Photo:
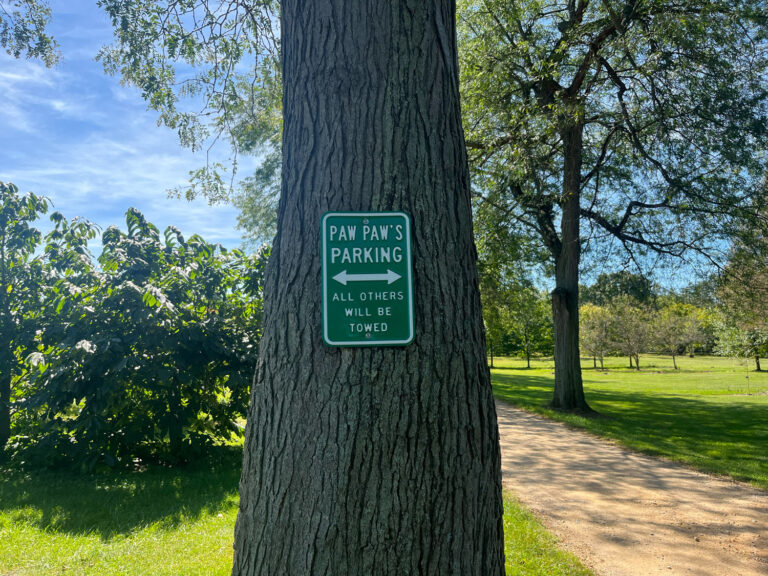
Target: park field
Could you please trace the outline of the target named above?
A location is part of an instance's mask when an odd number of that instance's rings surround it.
[[[231,568],[233,534],[238,504],[239,456],[235,454],[215,465],[206,464],[186,469],[151,469],[140,472],[105,472],[91,476],[49,472],[25,474],[9,470],[0,470],[0,576],[59,575],[120,576],[229,576]],[[505,494],[504,526],[507,575],[590,575],[575,558],[559,549],[556,539],[509,494]]]
[[[491,371],[495,397],[514,405],[587,430],[648,454],[662,456],[688,465],[696,469],[748,482],[762,489],[768,489],[768,372],[755,373],[753,361],[747,366],[744,360],[716,357],[677,357],[678,370],[674,370],[671,357],[641,355],[641,371],[630,369],[626,358],[606,358],[605,370],[594,369],[592,359],[582,358],[584,386],[588,402],[602,417],[588,418],[555,412],[546,407],[552,396],[555,368],[551,359],[533,361],[529,370],[523,360],[497,357]]]

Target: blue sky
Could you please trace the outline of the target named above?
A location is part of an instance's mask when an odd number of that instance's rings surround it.
[[[82,216],[101,226],[118,225],[124,228],[124,213],[130,207],[137,208],[162,230],[169,225],[176,225],[187,236],[195,233],[231,248],[240,245],[240,233],[236,228],[237,210],[231,206],[210,206],[203,198],[192,202],[167,197],[167,190],[186,183],[189,171],[205,165],[205,151],[195,154],[179,145],[175,132],[156,125],[157,113],[148,110],[137,88],[120,85],[119,78],[107,76],[94,58],[100,47],[111,42],[112,30],[108,18],[96,5],[96,0],[52,0],[53,17],[50,29],[60,46],[62,58],[58,65],[50,69],[34,60],[16,60],[0,52],[0,180],[14,183],[22,190],[50,197],[56,209],[68,217]],[[219,145],[215,152],[225,162],[228,155],[227,145]],[[244,174],[245,162],[240,158],[240,174]]]

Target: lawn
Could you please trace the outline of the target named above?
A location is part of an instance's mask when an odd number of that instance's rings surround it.
[[[232,541],[238,501],[239,463],[225,460],[217,466],[203,465],[183,470],[159,469],[129,473],[108,472],[91,476],[82,476],[51,472],[27,474],[6,470],[0,474],[0,576],[64,574],[69,575],[192,576],[229,575],[231,567]],[[558,549],[556,539],[507,493],[504,518],[507,574],[569,576],[589,573],[570,555]]]
[[[591,419],[555,412],[546,407],[552,396],[554,378],[552,359],[536,361],[529,370],[522,360],[505,358],[495,359],[492,380],[496,397],[512,404],[585,429],[646,453],[663,456],[686,464],[703,471],[729,476],[768,490],[768,373],[756,373],[752,364],[748,368],[743,361],[717,357],[677,358],[679,370],[673,370],[671,357],[642,356],[640,371],[629,369],[626,358],[608,358],[604,371],[593,369],[591,359],[582,359],[585,392],[588,403],[604,417]]]

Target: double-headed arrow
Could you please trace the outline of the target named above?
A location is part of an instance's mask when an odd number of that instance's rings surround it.
[[[371,281],[387,281],[387,284],[391,284],[402,277],[400,275],[388,269],[386,273],[378,274],[348,274],[346,270],[343,270],[332,278],[335,280],[345,286],[346,286],[348,282]]]

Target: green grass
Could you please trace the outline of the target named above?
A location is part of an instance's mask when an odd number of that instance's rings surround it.
[[[605,371],[593,370],[591,360],[582,359],[585,394],[590,405],[606,418],[587,418],[555,412],[546,408],[552,396],[554,378],[552,359],[533,362],[531,369],[526,369],[524,361],[506,358],[496,359],[492,377],[495,396],[512,404],[585,429],[646,453],[663,456],[689,465],[697,469],[749,482],[762,489],[768,489],[768,373],[748,372],[743,361],[716,357],[678,358],[680,370],[674,371],[670,357],[644,356],[641,360],[641,371],[629,370],[626,358],[607,358]]]
[[[0,471],[0,576],[59,575],[202,576],[230,574],[234,525],[237,512],[239,467],[235,465],[181,470],[161,469],[130,473],[111,473],[87,477],[60,473],[24,474],[12,471]],[[505,495],[505,531],[508,574],[533,575],[560,575],[589,574],[575,558],[559,550],[555,538],[509,496]]]
[[[28,475],[12,472],[0,482],[0,574],[13,576],[58,574],[77,575],[229,575],[231,566],[232,536],[237,507],[238,466],[229,469],[177,471],[161,469],[138,473],[113,474],[89,477],[55,473],[39,473]]]
[[[511,494],[505,494],[504,511],[504,523],[506,570],[506,575],[537,576],[586,576],[593,574],[581,565],[577,558],[559,548],[557,539],[543,527],[531,513],[517,502]]]

